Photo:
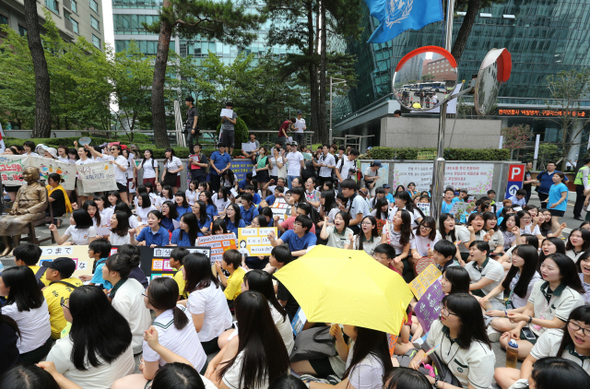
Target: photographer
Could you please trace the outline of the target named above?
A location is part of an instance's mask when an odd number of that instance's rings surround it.
[[[352,178],[354,174],[356,174],[358,170],[356,166],[356,160],[360,154],[357,149],[351,149],[349,154],[340,158],[336,166],[335,170],[337,178],[339,183],[342,183],[344,180]]]

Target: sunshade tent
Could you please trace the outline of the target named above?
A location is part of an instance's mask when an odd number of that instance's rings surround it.
[[[378,330],[397,335],[404,319],[406,309],[413,296],[412,292],[399,274],[383,266],[362,250],[347,250],[318,245],[303,256],[289,264],[275,273],[277,279],[287,288],[297,301],[309,322],[327,322],[353,325]]]

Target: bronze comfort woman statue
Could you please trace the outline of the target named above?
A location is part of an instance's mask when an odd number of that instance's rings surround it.
[[[47,191],[45,187],[38,183],[40,176],[37,168],[33,167],[27,167],[23,173],[23,179],[27,183],[20,187],[18,191],[10,213],[0,218],[0,235],[3,239],[5,249],[0,255],[5,256],[11,252],[12,248],[17,246],[20,242],[20,235],[28,232],[27,225],[32,222],[45,218],[48,201]],[[9,238],[13,237],[14,242]]]

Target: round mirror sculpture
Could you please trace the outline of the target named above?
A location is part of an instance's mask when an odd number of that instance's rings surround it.
[[[496,106],[499,89],[501,84],[509,79],[511,71],[511,56],[507,49],[491,49],[482,62],[477,77],[474,94],[474,103],[476,112],[480,115],[486,115]]]
[[[443,103],[449,100],[457,83],[458,75],[457,65],[453,56],[447,51],[440,47],[434,46],[425,46],[409,53],[401,59],[395,70],[392,88],[396,100],[405,108],[411,111],[428,111],[438,107]]]

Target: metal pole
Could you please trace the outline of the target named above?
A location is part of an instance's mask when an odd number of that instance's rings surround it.
[[[447,104],[446,102],[440,106],[438,135],[437,156],[434,162],[433,170],[431,212],[432,217],[434,217],[438,226],[440,215],[442,207],[446,160],[445,162],[444,155],[446,122]],[[454,6],[455,0],[447,0],[447,16],[445,32],[445,49],[450,52],[452,47],[453,18],[454,14]]]
[[[332,145],[333,137],[332,121],[333,97],[333,93],[332,95],[333,89],[333,78],[334,77],[330,76],[330,111],[329,140],[329,145]]]
[[[537,168],[538,156],[540,141],[540,134],[536,134],[535,146],[534,153],[533,171],[536,171]]]

